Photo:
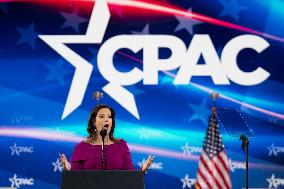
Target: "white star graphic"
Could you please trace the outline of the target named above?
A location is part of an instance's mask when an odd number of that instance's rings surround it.
[[[277,187],[277,185],[276,187],[274,183],[275,177],[275,176],[276,175],[272,174],[271,178],[266,179],[267,181],[268,183],[269,181],[269,188],[275,187],[276,189]]]
[[[14,187],[19,188],[20,187],[18,183],[17,175],[15,173],[13,178],[9,178],[9,180],[11,183],[11,187]]]
[[[181,178],[180,180],[183,184],[182,188],[187,188],[185,187],[191,188],[191,186],[195,184],[196,180],[195,182],[195,179],[190,179],[187,173],[185,176],[185,178]]]
[[[190,149],[189,145],[188,147],[188,142],[186,142],[186,144],[180,148],[183,150],[183,155],[190,155],[191,154]]]
[[[110,13],[107,4],[106,0],[96,1],[94,8],[92,12],[88,27],[85,35],[40,35],[39,37],[52,48],[69,62],[75,67],[75,72],[67,99],[61,119],[65,118],[81,105],[87,86],[89,82],[93,67],[90,63],[81,56],[67,46],[66,44],[97,44],[102,43],[103,38],[110,18]],[[103,91],[104,91],[133,115],[139,120],[139,116],[135,100],[133,94],[129,93],[125,88],[119,85],[112,83],[110,83],[103,87]]]
[[[267,147],[269,151],[269,156],[273,155],[272,154],[276,156],[277,156],[277,153],[274,152],[274,145],[272,142],[272,145]]]
[[[20,155],[18,151],[17,150],[17,146],[15,142],[14,145],[9,147],[11,150],[11,156],[13,156],[15,154],[19,156]]]
[[[52,164],[54,167],[53,172],[56,172],[57,170],[61,172],[62,172],[63,167],[62,166],[59,159],[57,158],[56,162],[52,162]]]

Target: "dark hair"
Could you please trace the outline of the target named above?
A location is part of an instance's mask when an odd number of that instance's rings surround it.
[[[102,104],[100,104],[96,106],[92,111],[89,118],[88,123],[87,132],[88,130],[89,135],[88,139],[94,141],[96,140],[96,127],[94,125],[96,117],[100,109],[106,108],[110,110],[111,114],[112,122],[112,127],[110,131],[109,136],[110,140],[114,141],[115,142],[118,140],[114,138],[113,133],[114,135],[115,123],[115,114],[114,110],[110,107],[106,105]]]

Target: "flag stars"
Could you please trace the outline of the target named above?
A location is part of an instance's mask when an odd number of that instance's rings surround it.
[[[71,13],[69,13],[61,12],[61,14],[64,18],[65,21],[64,22],[62,26],[61,25],[62,30],[64,28],[70,27],[74,29],[78,34],[79,32],[79,26],[80,24],[88,21],[88,19],[79,16],[78,10],[75,10]]]
[[[59,85],[64,86],[64,79],[65,75],[70,74],[71,72],[71,71],[64,68],[63,65],[63,61],[61,58],[55,65],[49,64],[47,64],[45,65],[49,71],[49,73],[46,79],[46,81],[52,80],[56,80],[61,84]]]
[[[227,15],[232,17],[235,21],[238,21],[239,19],[239,12],[247,9],[247,8],[238,4],[237,0],[219,0],[219,1],[222,5],[224,7],[221,13],[220,14],[221,18],[223,16],[227,16]]]
[[[202,104],[197,105],[189,104],[189,103],[186,105],[190,106],[190,107],[193,111],[193,113],[190,119],[188,120],[189,122],[195,120],[200,120],[206,125],[208,122],[208,117],[210,113],[210,111],[209,111],[207,106],[207,102],[208,101],[204,100],[200,103]]]
[[[193,35],[194,31],[193,33],[193,27],[195,27],[193,26],[203,23],[197,20],[195,20],[191,18],[187,18],[180,16],[175,16],[179,23],[175,30],[175,32],[181,30],[185,29],[189,34]],[[188,8],[188,13],[191,13],[192,12],[191,7],[189,10]]]
[[[17,43],[17,45],[19,45],[25,43],[29,44],[33,49],[34,51],[35,49],[35,44],[36,40],[38,37],[39,33],[36,32],[34,28],[34,23],[32,22],[27,28],[23,28],[17,27],[18,32],[22,35],[21,36]]]
[[[216,118],[213,114],[211,117],[209,124],[208,122],[208,128],[206,132],[206,135],[205,140],[203,144],[203,151],[201,159],[201,161],[199,161],[199,167],[197,173],[197,178],[196,182],[197,184],[196,188],[207,188],[207,186],[203,183],[213,183],[209,181],[209,180],[215,177],[218,183],[220,179],[224,181],[221,181],[226,184],[226,188],[232,188],[230,187],[231,185],[230,180],[225,179],[225,174],[228,174],[228,167],[223,166],[222,162],[221,164],[215,161],[219,161],[219,158],[227,164],[227,158],[224,158],[221,154],[226,155],[223,146],[220,136],[220,135]],[[217,170],[218,166],[221,171],[221,172],[224,176],[220,177],[219,172],[215,171]],[[209,169],[206,168],[208,164],[213,164],[216,163],[214,166],[209,166]],[[224,188],[222,187],[218,187],[217,185],[217,188]],[[217,168],[215,166],[216,164]]]

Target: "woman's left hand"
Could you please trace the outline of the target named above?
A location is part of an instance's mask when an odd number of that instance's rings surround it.
[[[156,156],[149,155],[147,159],[143,165],[142,166],[141,170],[145,173],[147,172],[153,161],[155,157]]]

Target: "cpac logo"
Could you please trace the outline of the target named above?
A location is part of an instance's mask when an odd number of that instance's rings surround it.
[[[271,177],[271,178],[266,179],[267,181],[268,183],[269,181],[269,188],[278,188],[279,185],[283,185],[284,187],[284,179],[277,178],[276,179],[274,174],[273,173]]]
[[[233,163],[231,159],[229,159],[228,162],[229,167],[232,172],[235,172],[236,169],[244,169],[245,170],[246,169],[246,165],[245,162],[236,162],[234,161]]]
[[[196,179],[194,178],[189,178],[188,174],[186,174],[185,177],[180,179],[180,181],[181,181],[183,185],[182,186],[183,189],[189,187],[187,188],[192,188],[192,186],[194,186],[196,182]]]
[[[20,154],[21,153],[33,153],[33,147],[31,147],[17,146],[17,145],[15,142],[13,146],[10,146],[11,151],[11,155],[12,157],[15,153],[18,157]]]
[[[194,153],[198,153],[198,154],[202,152],[202,147],[188,146],[188,142],[185,142],[187,143],[183,146],[181,146],[181,148],[183,151],[183,155],[190,155]]]
[[[159,162],[155,163],[157,162],[153,162],[151,166],[148,168],[153,169],[159,169],[159,170],[163,169],[163,163]],[[142,166],[145,162],[146,161],[144,157],[142,161],[143,162],[139,162],[137,163],[139,167],[143,167]]]
[[[30,186],[34,185],[34,179],[32,178],[17,178],[17,176],[15,173],[13,178],[9,178],[9,180],[11,183],[11,187],[21,188],[19,187],[22,185],[26,185]]]
[[[158,137],[161,137],[161,135],[160,131],[152,130],[153,129],[148,129],[144,127],[142,129],[138,131],[139,133],[139,139],[141,140],[145,139],[146,140],[150,138],[151,139]]]
[[[266,80],[270,74],[265,70],[259,67],[255,70],[251,72],[245,72],[239,69],[236,61],[239,52],[246,48],[250,48],[260,53],[269,46],[268,42],[262,38],[254,35],[244,35],[233,38],[224,47],[220,59],[218,56],[209,35],[194,35],[188,49],[181,39],[170,35],[118,35],[109,39],[101,45],[97,58],[98,69],[102,75],[109,83],[103,87],[103,91],[105,92],[122,106],[129,112],[138,119],[140,119],[135,100],[134,95],[123,87],[132,85],[142,80],[145,85],[158,85],[158,72],[179,69],[174,82],[175,85],[185,85],[189,83],[192,76],[210,76],[215,84],[229,85],[231,81],[241,85],[249,86],[258,84]],[[87,30],[85,35],[40,35],[39,37],[68,61],[76,68],[70,90],[62,116],[62,120],[81,105],[92,72],[93,66],[86,60],[67,46],[66,44],[97,44],[102,42],[110,18],[110,14],[106,0],[96,1],[89,23]],[[137,68],[133,68],[130,72],[120,72],[115,69],[112,60],[115,52],[123,48],[129,49],[135,53],[143,49],[143,71]],[[171,52],[171,56],[166,59],[159,59],[159,48],[168,48]],[[197,64],[201,54],[205,61],[204,65]]]
[[[62,172],[63,167],[59,159],[58,157],[56,161],[51,163],[53,167],[53,172],[57,172],[57,170],[60,172]]]
[[[269,156],[273,155],[278,156],[278,153],[283,153],[284,151],[284,147],[274,146],[274,144],[272,144],[272,145],[267,147],[269,151],[269,155],[268,153]]]

